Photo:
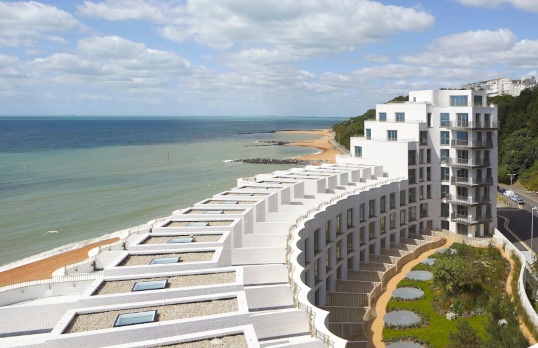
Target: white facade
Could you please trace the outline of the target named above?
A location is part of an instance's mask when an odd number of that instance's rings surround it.
[[[490,97],[505,95],[519,96],[524,89],[536,87],[536,80],[535,76],[528,77],[523,77],[519,80],[511,80],[507,78],[502,78],[470,83],[462,86],[462,90],[463,89],[486,90]]]
[[[388,281],[406,263],[443,242],[434,230],[445,229],[474,236],[489,234],[496,220],[494,184],[497,180],[496,108],[486,106],[486,92],[466,91],[422,91],[410,93],[411,102],[377,105],[377,121],[367,121],[368,138],[351,138],[352,156],[339,156],[335,165],[309,166],[238,179],[237,186],[164,218],[122,232],[121,240],[112,245],[91,250],[88,260],[58,270],[53,280],[0,288],[0,347],[147,347],[217,339],[237,339],[247,347],[369,347],[364,325],[375,316],[372,305]],[[90,320],[81,331],[72,331],[78,318],[99,317],[111,312],[116,315],[157,310],[156,320],[116,328],[109,319]],[[167,310],[172,306],[200,305],[218,301],[236,303],[235,307],[199,313],[189,311],[189,316],[174,316],[182,310]],[[134,288],[165,280],[169,286],[140,291]],[[441,132],[447,132],[446,144],[440,144]],[[155,259],[176,261],[153,264]],[[177,244],[170,239],[188,240]],[[446,178],[441,178],[441,171],[449,173]]]
[[[351,139],[350,146],[354,162],[382,164],[389,177],[404,176],[409,180],[408,198],[411,210],[418,212],[417,225],[412,230],[426,232],[432,229],[444,229],[470,236],[492,235],[496,224],[497,146],[497,107],[487,105],[487,92],[470,90],[410,91],[409,102],[380,104],[376,106],[376,121],[365,121],[365,137]]]

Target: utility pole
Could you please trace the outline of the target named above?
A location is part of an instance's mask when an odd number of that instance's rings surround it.
[[[517,174],[515,173],[511,173],[513,174],[508,174],[509,177],[510,175],[510,186],[511,184],[510,188],[512,191],[512,185],[513,177]]]

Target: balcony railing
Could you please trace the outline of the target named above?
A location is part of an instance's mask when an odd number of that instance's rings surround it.
[[[445,163],[450,166],[463,167],[486,167],[491,166],[491,162],[487,159],[475,159],[455,158],[445,158],[446,162]]]
[[[442,198],[448,203],[466,205],[472,205],[477,204],[476,200],[473,199],[473,197],[461,196],[455,195],[453,194],[449,194]]]
[[[450,129],[454,129],[458,130],[463,129],[495,129],[499,128],[497,122],[491,122],[493,121],[488,122],[482,121],[484,122],[466,121],[446,121],[446,127]]]
[[[460,184],[461,185],[468,185],[472,186],[477,185],[492,185],[493,183],[493,177],[479,178],[462,177],[452,176],[451,179],[451,184],[456,185]]]
[[[454,148],[493,148],[493,141],[491,140],[478,140],[474,141],[464,140],[452,139],[451,142],[451,146]]]
[[[491,213],[485,213],[477,216],[469,215],[465,215],[454,213],[452,213],[450,217],[452,222],[462,223],[467,224],[475,224],[483,222],[491,221],[492,217]]]

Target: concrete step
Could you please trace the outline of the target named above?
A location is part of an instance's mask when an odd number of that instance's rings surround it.
[[[273,264],[269,265],[263,265],[243,266],[243,282],[245,286],[267,285],[270,284],[287,284],[288,279],[287,272],[287,267],[283,264]]]
[[[286,248],[237,248],[232,251],[232,265],[246,265],[269,264],[285,264],[285,260]]]
[[[286,247],[287,233],[278,234],[276,233],[257,233],[253,234],[246,234],[242,236],[242,240],[243,248],[262,247],[279,247],[284,248]]]
[[[306,336],[310,336],[309,327],[309,319],[307,314],[305,311],[298,309],[285,309],[277,312],[267,312],[255,313],[250,316],[250,320],[253,324],[256,335],[260,344],[265,341],[296,337]]]
[[[260,286],[246,287],[245,292],[247,300],[247,304],[250,312],[259,311],[276,310],[286,308],[293,308],[293,296],[291,288],[286,284],[282,284],[280,285],[272,285]]]

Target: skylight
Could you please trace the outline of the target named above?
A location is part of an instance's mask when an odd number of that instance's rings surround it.
[[[157,310],[152,310],[154,311],[149,311],[134,313],[122,314],[118,315],[114,324],[114,327],[118,327],[130,325],[141,324],[145,323],[154,322]]]
[[[222,214],[225,212],[222,210],[207,210],[209,211],[205,211],[204,214]]]
[[[183,243],[187,243],[194,242],[194,237],[186,237],[182,238],[173,238],[168,241],[168,244]]]
[[[155,258],[151,260],[150,264],[154,265],[155,264],[163,264],[178,263],[180,259],[179,255],[178,257],[173,257],[159,258]]]
[[[136,282],[132,289],[133,293],[135,291],[144,291],[149,290],[164,289],[167,285],[167,280],[157,280],[155,281]]]
[[[189,227],[200,227],[207,226],[210,224],[207,222],[190,222],[186,225]]]

